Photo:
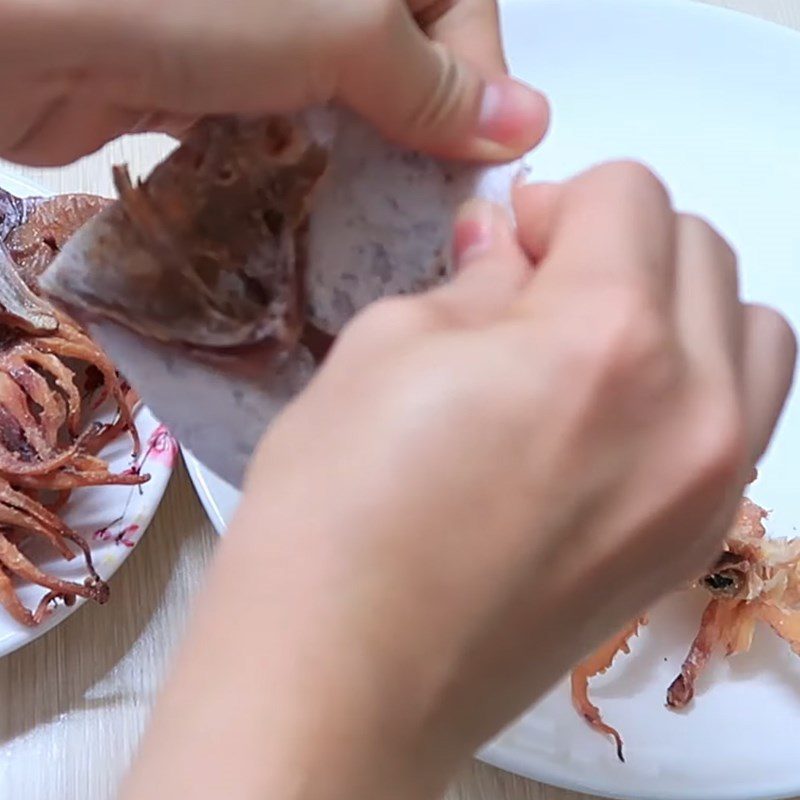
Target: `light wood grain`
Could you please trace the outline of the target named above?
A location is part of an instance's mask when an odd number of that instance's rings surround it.
[[[47,636],[0,662],[0,800],[108,800],[133,751],[172,651],[183,630],[189,605],[196,595],[216,539],[182,466],[177,471],[153,525],[113,581],[113,602],[102,608],[86,606]],[[98,154],[63,170],[40,170],[2,166],[54,192],[83,191],[111,194],[109,164],[128,161],[135,172],[145,172],[172,147],[165,137],[143,137],[119,141]],[[446,800],[591,800],[585,796],[549,788],[474,762],[455,781]],[[800,0],[705,0],[711,4],[750,13],[800,29]]]

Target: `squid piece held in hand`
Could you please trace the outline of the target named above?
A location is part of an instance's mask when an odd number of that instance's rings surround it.
[[[145,397],[148,406],[199,459],[231,484],[240,485],[250,455],[270,421],[307,383],[344,325],[362,308],[380,298],[417,292],[438,285],[451,274],[450,231],[458,205],[478,194],[508,205],[520,164],[487,169],[465,164],[449,164],[395,147],[354,116],[337,109],[315,109],[299,117],[204,118],[186,134],[180,146],[143,181],[133,184],[122,167],[114,171],[120,200],[98,214],[62,250],[40,279],[43,290],[83,323],[110,354],[125,365],[127,378]],[[197,401],[178,407],[173,398],[188,391]]]

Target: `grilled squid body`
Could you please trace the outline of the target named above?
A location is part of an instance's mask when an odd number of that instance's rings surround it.
[[[420,291],[438,284],[451,273],[450,226],[456,208],[476,194],[507,204],[519,164],[490,169],[444,163],[391,146],[358,119],[341,111],[318,110],[299,119],[271,118],[248,120],[226,117],[204,119],[144,183],[133,186],[124,169],[116,169],[115,180],[120,199],[77,233],[43,277],[42,286],[52,295],[86,313],[107,317],[145,336],[192,349],[221,351],[267,344],[286,351],[299,344],[308,326],[323,336],[334,337],[356,312],[379,297]]]
[[[410,294],[428,289],[446,280],[452,274],[451,247],[451,225],[459,205],[473,197],[482,197],[509,208],[511,188],[522,175],[521,163],[489,168],[442,162],[389,145],[371,129],[350,115],[341,114],[327,120],[334,132],[329,134],[329,165],[313,199],[310,218],[309,271],[307,281],[309,322],[331,335],[336,335],[352,316],[368,304],[387,295]],[[320,132],[320,117],[311,118]]]
[[[342,327],[363,307],[384,296],[418,292],[435,286],[451,275],[450,241],[452,221],[459,204],[478,195],[509,206],[512,186],[521,171],[519,163],[491,169],[443,163],[390,145],[353,115],[320,108],[297,118],[207,118],[197,125],[178,148],[142,183],[133,185],[123,168],[115,172],[119,200],[92,220],[66,245],[39,281],[43,290],[87,324],[95,337],[122,364],[133,387],[142,386],[145,401],[206,464],[233,483],[240,483],[255,442],[273,417],[306,385]],[[169,416],[177,384],[194,401],[178,419]]]

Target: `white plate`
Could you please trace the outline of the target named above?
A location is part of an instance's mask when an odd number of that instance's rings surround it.
[[[177,445],[145,407],[136,413],[136,423],[142,442],[142,454],[138,462],[144,472],[151,475],[150,481],[140,487],[118,486],[81,488],[74,491],[64,512],[64,520],[90,542],[95,566],[103,579],[109,579],[130,554],[151,521],[165,491],[177,453]],[[0,607],[0,657],[7,655],[38,638],[59,624],[86,601],[79,599],[72,607],[58,606],[44,623],[34,628],[26,628],[16,622]],[[33,558],[43,570],[69,580],[82,581],[86,574],[83,559],[79,557],[69,564],[42,547],[25,551],[42,557]],[[123,471],[132,465],[130,437],[121,436],[101,453],[114,471]],[[30,183],[6,173],[0,173],[0,187],[20,196],[47,193]],[[20,599],[29,607],[34,607],[45,591],[36,586],[24,585],[19,588]],[[112,582],[109,603],[114,603],[114,587]]]
[[[554,124],[546,143],[530,158],[534,179],[559,180],[598,161],[628,156],[644,160],[668,181],[679,207],[706,214],[733,242],[741,256],[745,297],[779,306],[800,329],[800,36],[786,29],[699,4],[664,0],[508,0],[503,8],[507,47],[516,73],[547,91],[554,104]],[[594,794],[648,800],[752,800],[800,795],[800,660],[767,631],[759,631],[752,653],[716,666],[701,682],[696,702],[690,712],[678,715],[664,709],[665,693],[696,630],[703,598],[682,595],[660,604],[630,657],[619,662],[604,679],[595,681],[593,694],[609,722],[618,726],[626,739],[627,765],[618,764],[609,743],[586,727],[570,706],[568,687],[562,685],[481,753],[482,758],[503,768],[550,783]],[[800,518],[800,496],[796,479],[800,446],[800,398],[794,392],[773,448],[764,462],[754,498],[775,511],[770,529],[777,534],[793,536]],[[189,459],[190,468],[217,530],[223,529],[237,503],[237,493]]]
[[[188,449],[182,448],[184,460],[191,479],[197,491],[202,504],[217,533],[222,534],[232,518],[238,504],[240,494],[235,488],[201,463],[195,457]]]

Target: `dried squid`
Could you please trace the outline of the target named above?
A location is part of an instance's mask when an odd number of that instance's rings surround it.
[[[611,737],[615,743],[619,760],[624,761],[622,738],[617,730],[604,722],[599,709],[592,704],[588,696],[588,683],[591,678],[606,673],[619,653],[628,654],[630,650],[629,642],[647,622],[646,616],[637,619],[609,640],[591,656],[574,669],[571,675],[571,690],[576,709],[587,722],[596,730]]]
[[[90,548],[85,540],[62,521],[56,512],[76,487],[106,484],[140,484],[148,478],[133,470],[114,475],[99,455],[104,445],[125,431],[131,436],[133,454],[138,453],[139,445],[133,419],[134,395],[102,351],[76,322],[38,295],[36,279],[72,234],[110,201],[85,195],[20,199],[0,190],[0,604],[21,624],[31,626],[40,623],[57,600],[71,605],[78,596],[104,603],[109,591],[93,566]],[[43,571],[26,555],[27,545],[40,539],[66,560],[83,557],[87,576],[83,583],[65,581]],[[25,608],[16,591],[15,580],[36,584],[48,590],[35,609]],[[108,398],[117,408],[116,418],[107,423],[89,422],[90,413]]]
[[[750,650],[757,622],[764,622],[800,656],[800,539],[767,538],[764,522],[768,513],[746,497],[741,504],[735,521],[724,543],[723,551],[710,571],[698,579],[693,585],[711,596],[702,615],[699,629],[684,660],[679,674],[667,689],[666,705],[674,710],[686,707],[694,697],[696,683],[716,651],[728,657]],[[629,639],[637,632],[643,620],[636,620],[572,671],[572,698],[575,708],[594,729],[615,740],[618,756],[622,761],[622,739],[618,731],[605,723],[598,709],[591,702],[588,695],[588,679],[607,671],[618,653],[629,653]]]
[[[306,384],[344,325],[363,307],[380,297],[416,292],[437,285],[451,273],[450,230],[457,205],[477,194],[507,204],[520,164],[489,169],[445,163],[393,146],[355,116],[336,109],[315,109],[297,118],[269,117],[261,119],[206,118],[186,134],[181,145],[143,181],[133,186],[124,169],[115,170],[119,201],[101,212],[69,242],[41,278],[42,289],[87,325],[93,336],[122,363],[133,386],[146,388],[148,406],[209,467],[233,484],[240,484],[251,454],[268,423]],[[173,397],[188,393],[197,401],[177,408]]]

